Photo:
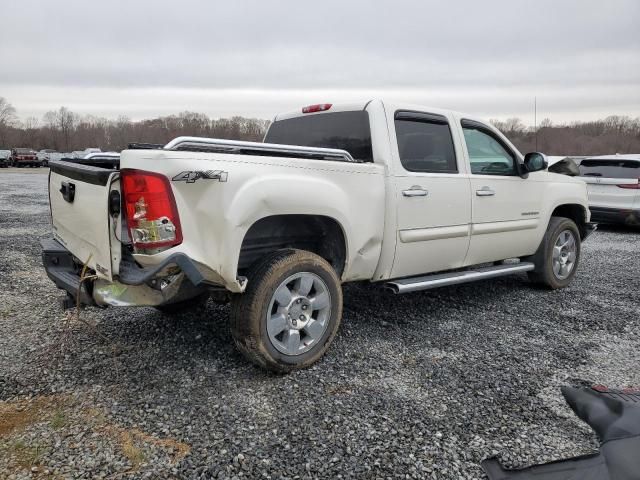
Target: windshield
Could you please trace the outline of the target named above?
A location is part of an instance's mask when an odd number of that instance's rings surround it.
[[[348,151],[355,160],[363,162],[369,162],[373,161],[371,138],[368,113],[364,111],[348,111],[310,115],[281,120],[272,123],[265,137],[265,143],[340,149]]]
[[[640,162],[631,160],[601,159],[597,160],[584,159],[579,166],[581,176],[589,176],[609,178],[625,178],[634,179],[640,177]]]

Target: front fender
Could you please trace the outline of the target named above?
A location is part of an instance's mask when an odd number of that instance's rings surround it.
[[[585,223],[590,223],[590,209],[589,211],[586,183],[580,180],[575,180],[565,183],[551,183],[548,188],[546,197],[548,200],[546,209],[550,218],[552,212],[563,205],[579,205],[583,211]]]

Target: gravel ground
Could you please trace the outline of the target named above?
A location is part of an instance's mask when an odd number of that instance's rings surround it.
[[[620,387],[640,385],[639,234],[625,229],[601,229],[585,244],[579,272],[571,287],[555,293],[531,287],[523,276],[394,297],[371,287],[347,286],[343,326],[327,356],[313,368],[285,376],[275,376],[248,365],[232,347],[226,323],[229,308],[211,303],[198,313],[173,319],[152,309],[86,309],[78,322],[63,315],[56,300],[62,295],[46,277],[40,263],[38,239],[49,233],[46,175],[0,172],[0,468],[0,478],[325,478],[483,478],[480,461],[495,454],[508,466],[519,467],[591,452],[597,445],[590,431],[573,416],[559,394],[560,385],[600,383]]]

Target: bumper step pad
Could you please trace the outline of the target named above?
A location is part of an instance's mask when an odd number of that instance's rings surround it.
[[[63,307],[68,308],[74,306],[78,299],[78,292],[80,295],[80,303],[86,305],[95,305],[86,283],[80,287],[80,276],[76,265],[70,252],[61,244],[53,238],[40,239],[42,250],[42,261],[48,276],[55,284],[59,288],[66,291],[73,299],[73,303],[68,299],[63,302]]]

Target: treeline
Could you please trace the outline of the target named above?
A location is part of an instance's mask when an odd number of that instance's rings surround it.
[[[513,142],[521,152],[539,151],[551,155],[573,155],[577,156],[590,155],[604,155],[616,153],[640,153],[640,117],[632,118],[625,116],[610,116],[602,120],[554,125],[550,119],[544,119],[536,129],[525,125],[517,118],[511,118],[504,121],[494,120],[490,121]]]
[[[188,112],[146,120],[133,121],[124,116],[114,120],[89,115],[81,116],[64,107],[48,112],[40,119],[31,117],[23,121],[18,121],[15,108],[5,99],[0,96],[0,148],[29,147],[38,150],[47,148],[62,152],[70,152],[96,146],[104,151],[120,151],[132,142],[156,143],[163,144],[178,136],[198,136],[255,141],[261,141],[269,124],[268,120],[246,118],[239,116],[226,119],[212,119],[201,113]],[[596,155],[618,153],[640,153],[640,117],[610,116],[602,120],[564,124],[554,124],[548,119],[543,120],[537,128],[526,126],[519,118],[511,118],[504,121],[492,120],[493,124],[498,128],[524,153],[537,150],[552,155]]]
[[[63,107],[55,111],[47,112],[42,119],[28,118],[24,121],[18,121],[13,107],[0,96],[0,148],[28,147],[36,150],[51,149],[62,152],[68,152],[93,147],[97,147],[104,151],[119,151],[126,148],[129,143],[135,142],[164,144],[176,137],[185,135],[254,141],[261,141],[269,124],[267,120],[248,118],[237,116],[231,118],[213,119],[202,113],[187,112],[147,120],[133,121],[123,116],[113,120],[89,115],[81,116]]]

